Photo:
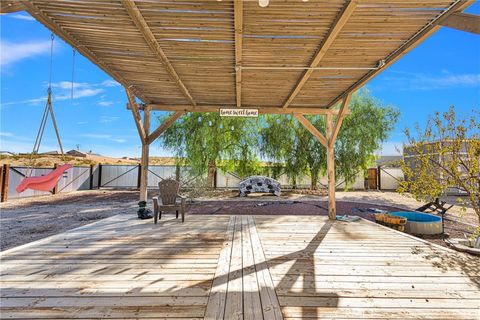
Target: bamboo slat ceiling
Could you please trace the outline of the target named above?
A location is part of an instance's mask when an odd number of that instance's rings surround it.
[[[295,108],[327,108],[338,102],[345,93],[356,88],[380,70],[375,69],[383,59],[386,67],[435,30],[439,22],[451,13],[464,9],[473,1],[427,0],[408,1],[404,0],[379,1],[375,0],[321,0],[304,2],[299,0],[271,0],[268,7],[262,9],[257,1],[225,0],[142,1],[118,0],[72,0],[38,1],[21,1],[31,14],[54,31],[123,85],[130,87],[144,103],[169,106],[195,106],[199,111],[204,106],[284,107],[294,112]]]

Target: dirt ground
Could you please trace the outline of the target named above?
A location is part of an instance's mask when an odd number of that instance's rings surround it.
[[[49,196],[19,199],[0,204],[0,249],[4,250],[93,222],[117,214],[136,214],[138,195],[138,191],[98,190],[93,190]],[[223,191],[217,191],[205,197],[191,200],[187,214],[260,214],[280,215],[285,214],[308,215],[328,215],[328,202],[325,196],[306,195],[286,192],[280,197],[254,195],[247,198],[236,197],[237,192]],[[402,209],[414,209],[422,205],[413,199],[402,196],[392,192],[337,192],[337,213],[355,215],[374,221],[374,214],[361,212],[357,209],[375,208],[391,211]],[[452,237],[462,237],[473,229],[476,220],[473,212],[467,210],[467,215],[460,216],[459,209],[455,208],[445,216],[445,231]],[[426,240],[445,246],[440,236],[426,238]],[[149,198],[155,193],[150,193]]]

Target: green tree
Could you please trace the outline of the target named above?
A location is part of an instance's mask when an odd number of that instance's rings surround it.
[[[258,161],[256,157],[257,125],[255,119],[221,117],[216,113],[196,113],[192,112],[184,115],[165,131],[160,140],[164,147],[174,153],[178,164],[191,166],[192,173],[198,175],[207,173],[207,185],[213,188],[215,173],[218,167],[228,170],[234,170],[240,175],[246,175],[256,172],[258,165]],[[168,114],[160,118],[160,122],[164,121]]]
[[[304,173],[307,163],[302,151],[305,139],[301,136],[304,132],[299,127],[294,119],[290,115],[286,116],[282,115],[265,115],[262,120],[262,128],[260,131],[260,150],[263,157],[274,161],[283,163],[283,171],[291,180],[294,188],[296,185],[297,178]]]
[[[337,180],[345,179],[345,186],[351,185],[355,180],[358,173],[366,170],[375,158],[374,153],[388,137],[397,122],[399,112],[392,107],[384,106],[370,95],[368,91],[363,90],[353,96],[349,106],[351,114],[345,117],[334,147],[335,151],[336,172]],[[261,149],[263,157],[285,163],[286,172],[293,178],[305,173],[311,177],[311,189],[317,188],[319,176],[326,173],[326,148],[309,132],[297,121],[288,116],[277,115],[266,117],[266,125],[261,131],[262,144]],[[307,116],[308,120],[321,132],[325,135],[326,127],[324,116]]]
[[[450,187],[457,187],[465,192],[469,202],[480,220],[480,131],[479,112],[477,111],[467,117],[459,119],[456,114],[453,106],[448,112],[442,113],[436,112],[433,117],[429,119],[422,130],[417,123],[415,134],[406,128],[405,133],[408,145],[404,148],[404,159],[402,163],[405,179],[398,190],[400,193],[410,192],[416,200],[431,201],[444,194]],[[463,199],[459,198],[460,204]]]
[[[388,138],[390,133],[394,128],[399,116],[399,110],[390,106],[385,106],[371,95],[367,90],[362,90],[353,96],[349,105],[350,115],[345,118],[335,143],[335,166],[336,176],[345,180],[346,185],[352,184],[355,180],[359,172],[365,171],[372,163],[375,159],[375,153]]]

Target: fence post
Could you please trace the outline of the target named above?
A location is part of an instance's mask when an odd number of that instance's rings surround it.
[[[10,165],[8,164],[4,164],[3,167],[1,186],[1,193],[0,200],[1,202],[5,202],[8,200],[9,178]]]
[[[90,165],[89,180],[89,189],[91,190],[93,189],[93,185],[94,171],[94,165],[92,164]]]
[[[3,184],[4,178],[3,180],[4,176],[3,178],[4,172],[4,167],[2,164],[0,167],[0,196],[3,192]]]
[[[138,170],[137,185],[137,189],[140,189],[141,181],[142,166],[140,163],[138,166]]]
[[[378,166],[377,169],[377,182],[378,190],[381,190],[381,166]]]
[[[102,170],[102,164],[99,164],[98,167],[98,184],[97,189],[100,189],[101,188],[101,184]]]
[[[58,182],[57,182],[54,187],[52,191],[52,194],[57,194],[58,192]],[[58,165],[56,164],[54,164],[53,169],[53,170],[57,169]]]

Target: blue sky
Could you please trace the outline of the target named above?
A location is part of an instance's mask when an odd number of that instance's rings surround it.
[[[398,107],[401,112],[401,118],[390,138],[379,153],[388,155],[396,154],[396,146],[402,146],[404,127],[413,127],[415,122],[424,123],[429,115],[436,111],[446,111],[451,105],[455,106],[459,115],[464,116],[480,108],[480,36],[447,28],[443,28],[367,84],[372,94],[384,103]],[[65,149],[76,148],[79,144],[81,149],[118,157],[140,155],[140,143],[130,112],[126,108],[126,98],[122,88],[106,74],[79,54],[75,55],[73,100],[71,97],[72,65],[72,49],[59,38],[55,38],[53,54],[53,70],[52,77],[55,113]],[[1,35],[0,54],[1,69],[0,150],[19,152],[31,151],[44,107],[49,74],[50,31],[25,13],[21,12],[0,16]],[[41,151],[58,150],[52,126],[48,123]],[[156,143],[151,149],[151,155],[169,155]],[[480,4],[476,3],[466,12],[480,14]]]

